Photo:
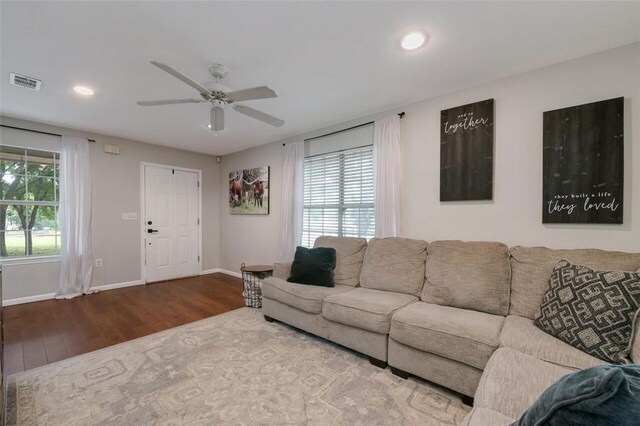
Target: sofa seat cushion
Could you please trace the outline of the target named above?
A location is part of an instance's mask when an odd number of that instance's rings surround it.
[[[533,321],[527,318],[513,315],[507,317],[500,336],[500,347],[508,347],[542,360],[565,367],[575,369],[581,369],[605,363],[603,361],[589,355],[546,333],[533,325]]]
[[[427,254],[427,243],[424,241],[405,238],[374,238],[369,241],[365,254],[360,279],[360,287],[419,296],[422,290],[424,282],[425,265]]]
[[[285,281],[279,278],[272,277],[265,279],[262,285],[262,296],[277,301],[309,313],[320,314],[322,311],[323,300],[328,296],[347,292],[355,290],[352,286],[338,285],[334,287],[329,287],[298,284]]]
[[[415,296],[404,294],[361,288],[357,288],[347,293],[335,294],[325,298],[322,309],[323,317],[329,320],[381,334],[388,334],[392,315],[399,309],[418,300]]]
[[[500,331],[505,317],[475,311],[419,302],[406,307],[393,314],[390,337],[399,342],[412,347],[467,364],[476,368],[483,369],[492,354],[498,347]]]
[[[461,426],[507,426],[513,423],[514,419],[503,415],[495,411],[483,408],[473,408],[463,420]]]
[[[315,240],[314,247],[326,247],[336,249],[336,266],[334,270],[334,278],[336,284],[347,285],[355,287],[359,285],[359,277],[368,241],[364,238],[326,236],[320,236]]]
[[[486,366],[477,389],[474,400],[474,407],[490,409],[512,418],[519,418],[537,399],[545,390],[563,376],[574,371],[563,367],[540,360],[528,355],[509,348],[499,348],[492,356]]]
[[[508,247],[503,243],[474,241],[470,242],[456,241],[436,241],[429,244],[426,265],[426,279],[421,298],[424,302],[474,310],[497,315],[507,315],[509,304],[511,269],[509,261]]]

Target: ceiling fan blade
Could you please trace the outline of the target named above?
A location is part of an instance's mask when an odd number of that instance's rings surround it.
[[[211,130],[216,132],[224,130],[224,111],[223,107],[218,106],[214,106],[211,110]]]
[[[195,89],[202,94],[208,94],[209,90],[195,82],[170,66],[155,61],[151,61],[151,65],[152,64],[166,72],[182,81],[190,86]]]
[[[244,101],[251,100],[277,97],[277,94],[273,90],[266,86],[261,86],[230,92],[226,94],[232,98],[234,102]]]
[[[181,99],[167,100],[145,101],[138,101],[137,104],[141,106],[154,106],[161,105],[180,104],[197,103],[206,102],[201,99],[190,98],[188,99]]]
[[[243,105],[234,105],[233,108],[236,111],[243,114],[276,127],[281,127],[284,123],[284,121],[280,119],[257,110]]]

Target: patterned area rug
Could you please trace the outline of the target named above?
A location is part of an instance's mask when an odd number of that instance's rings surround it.
[[[214,424],[251,425],[257,424],[298,425],[368,425],[407,424],[426,425],[459,424],[470,409],[455,396],[422,380],[404,380],[371,365],[366,357],[282,324],[264,322],[260,310],[244,308],[11,376],[8,380],[7,425],[129,425],[148,424],[169,425]]]

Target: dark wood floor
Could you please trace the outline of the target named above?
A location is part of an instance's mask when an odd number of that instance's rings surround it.
[[[212,274],[202,276],[101,292],[68,300],[51,300],[12,306],[3,308],[5,340],[5,376],[54,362],[222,313],[244,306],[241,280],[224,274]]]

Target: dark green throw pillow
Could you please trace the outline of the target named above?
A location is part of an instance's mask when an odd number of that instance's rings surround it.
[[[591,426],[600,425],[633,426],[640,424],[640,364],[623,366],[603,365],[590,368],[566,375],[544,391],[532,406],[511,426]]]
[[[336,266],[336,250],[333,248],[326,248],[322,247],[316,248],[308,248],[297,246],[293,263],[291,269],[291,274],[287,281],[294,283],[331,287],[335,287],[334,270]]]

